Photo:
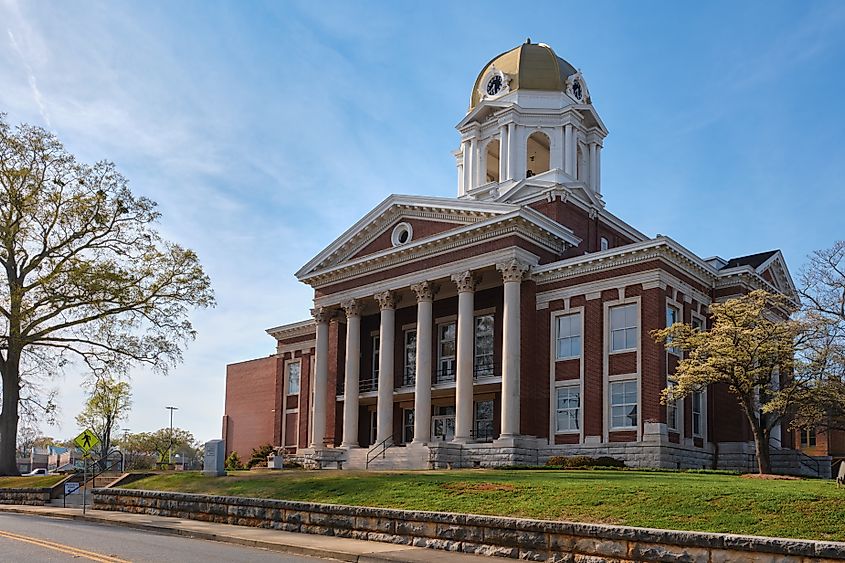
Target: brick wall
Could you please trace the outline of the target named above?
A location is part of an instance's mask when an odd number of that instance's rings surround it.
[[[249,455],[252,449],[268,443],[274,444],[279,434],[274,427],[276,416],[274,412],[278,405],[277,383],[279,358],[272,356],[233,364],[227,365],[225,407],[226,425],[226,433],[224,437],[227,457],[232,451],[237,451],[242,458]]]

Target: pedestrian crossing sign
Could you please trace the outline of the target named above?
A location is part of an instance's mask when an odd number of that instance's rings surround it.
[[[74,440],[74,444],[82,450],[86,454],[100,443],[100,441],[94,433],[90,429],[86,429],[78,436]]]

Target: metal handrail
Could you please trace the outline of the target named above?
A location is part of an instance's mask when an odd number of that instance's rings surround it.
[[[368,469],[369,463],[376,459],[381,455],[383,459],[386,457],[386,452],[389,447],[393,446],[393,436],[389,436],[370,449],[367,454],[365,464],[365,469]]]

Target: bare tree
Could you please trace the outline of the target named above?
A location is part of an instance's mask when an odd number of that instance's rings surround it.
[[[213,306],[214,300],[209,281],[194,252],[162,238],[154,227],[159,217],[154,201],[133,195],[126,180],[109,161],[89,165],[77,162],[54,135],[43,129],[22,124],[13,129],[0,114],[0,267],[5,275],[0,282],[0,375],[2,379],[2,411],[0,415],[0,475],[18,475],[14,454],[17,429],[27,381],[28,358],[47,357],[58,366],[70,359],[80,359],[94,375],[126,371],[131,363],[142,363],[164,373],[181,359],[182,348],[196,335],[187,315],[192,308]]]

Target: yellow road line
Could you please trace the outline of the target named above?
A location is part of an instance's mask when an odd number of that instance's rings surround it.
[[[106,555],[104,555],[74,547],[50,541],[12,533],[4,531],[0,531],[0,537],[2,537],[31,544],[61,552],[67,554],[85,558],[102,563],[130,563],[129,561]]]

